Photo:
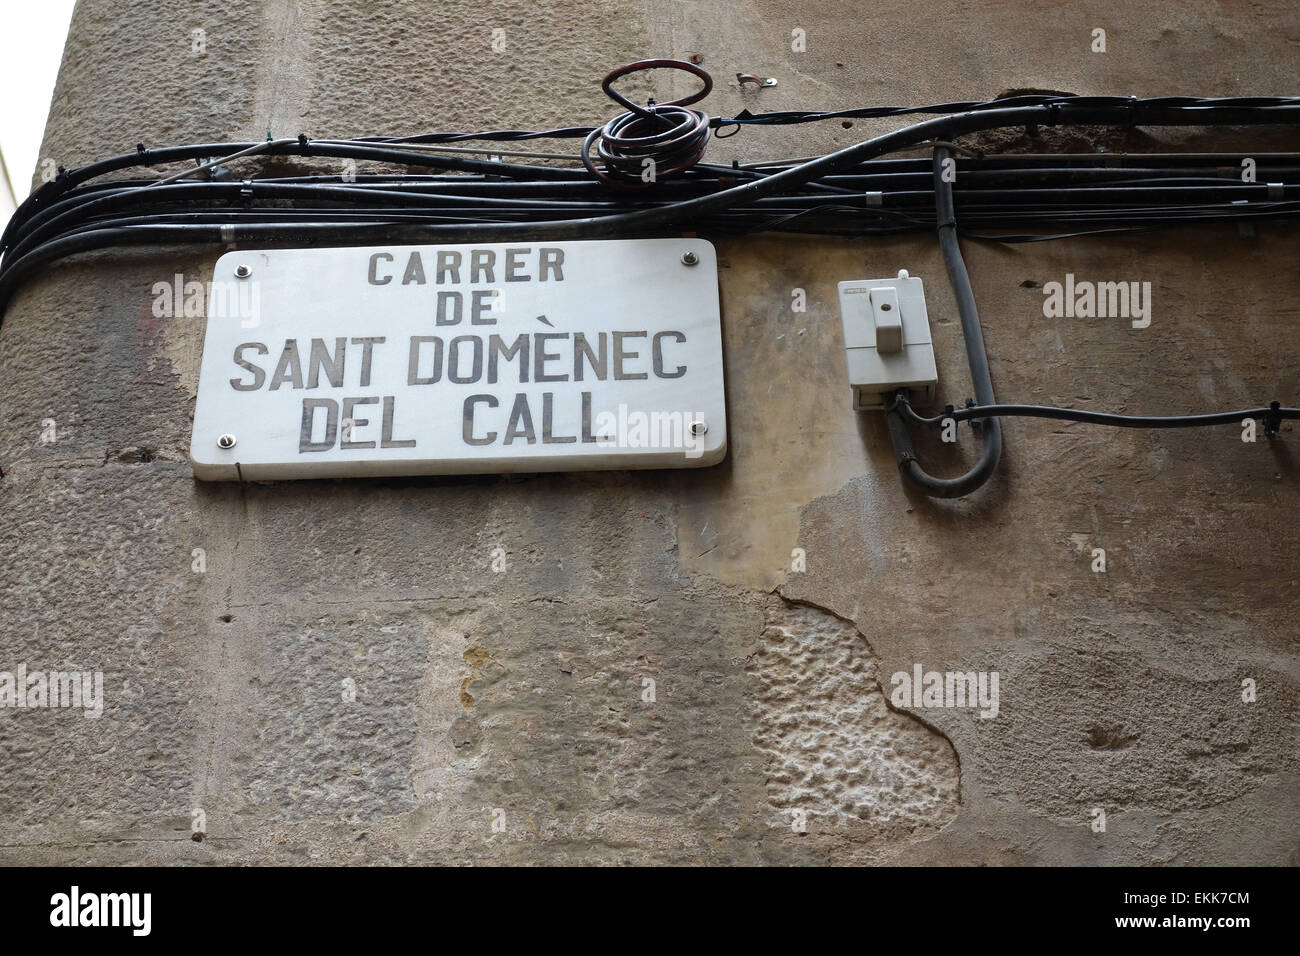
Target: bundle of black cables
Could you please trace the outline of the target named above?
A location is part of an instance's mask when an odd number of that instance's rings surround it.
[[[713,119],[686,107],[709,91],[708,74],[691,64],[651,59],[613,71],[602,87],[629,111],[604,126],[530,131],[511,130],[342,140],[281,139],[258,143],[213,143],[135,151],[74,169],[62,169],[23,203],[0,238],[0,315],[17,287],[60,257],[107,246],[281,242],[328,244],[502,240],[535,237],[562,240],[654,235],[687,229],[705,234],[746,234],[771,230],[850,236],[936,229],[935,198],[927,160],[878,157],[971,132],[1017,126],[1092,125],[1151,126],[1300,125],[1300,99],[1290,97],[1170,98],[1034,96],[918,107],[876,107],[828,112],[784,112]],[[966,236],[993,229],[1004,242],[1155,228],[1189,222],[1288,218],[1300,213],[1300,154],[1259,155],[1255,181],[1242,181],[1236,155],[1090,155],[963,157],[953,199]],[[813,159],[724,166],[701,162],[709,130],[930,112],[938,116]],[[637,107],[610,86],[628,73],[665,66],[684,69],[705,82],[696,95],[657,106]],[[571,164],[510,161],[473,157],[450,143],[580,138],[585,146]],[[251,157],[295,157],[336,162],[336,170],[323,174],[238,178],[231,169]],[[126,171],[190,162],[198,165],[162,177],[114,178]],[[338,160],[403,167],[403,172],[338,173]]]
[[[511,240],[625,238],[683,231],[721,235],[776,231],[852,236],[939,229],[952,275],[958,225],[963,236],[1011,242],[1152,229],[1188,223],[1290,219],[1300,213],[1300,153],[1180,154],[963,155],[956,184],[936,174],[927,159],[882,159],[890,153],[945,145],[961,135],[1002,128],[1068,126],[1300,126],[1300,97],[1158,98],[1033,95],[916,107],[872,107],[826,112],[790,111],[712,119],[689,107],[712,89],[707,72],[680,61],[648,60],[612,71],[601,87],[628,111],[603,126],[323,140],[300,137],[255,143],[212,143],[136,151],[60,173],[21,204],[0,239],[0,317],[17,288],[59,258],[112,246],[284,242],[339,245]],[[812,159],[721,165],[702,162],[711,132],[849,118],[876,118],[910,114],[935,116]],[[633,72],[666,67],[684,70],[703,81],[703,89],[684,99],[639,107],[612,89],[612,82]],[[364,162],[402,170],[237,178],[230,167],[252,157]],[[583,139],[580,156],[492,148],[474,151],[451,143]],[[126,170],[195,163],[165,177],[112,178]],[[1253,409],[1271,431],[1295,409]],[[983,397],[979,421],[1010,413]],[[929,494],[966,493],[970,482],[937,490],[917,481]],[[899,427],[909,410],[899,403],[889,417]],[[899,455],[905,474],[915,469],[910,451]],[[1243,157],[1252,162],[1252,176],[1242,176]],[[964,320],[969,350],[973,326]]]

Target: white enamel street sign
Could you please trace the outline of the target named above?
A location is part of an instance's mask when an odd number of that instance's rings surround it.
[[[699,238],[236,251],[221,256],[206,292],[208,317],[191,446],[194,475],[204,481],[696,467],[718,463],[726,453],[726,424],[716,256],[711,244]]]

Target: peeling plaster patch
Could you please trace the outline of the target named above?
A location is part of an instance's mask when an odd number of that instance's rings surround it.
[[[731,263],[720,281],[727,374],[729,450],[724,464],[684,476],[669,476],[669,487],[679,491],[678,550],[684,569],[708,574],[722,583],[768,589],[784,582],[791,569],[791,551],[800,541],[800,509],[857,477],[862,498],[853,538],[877,573],[885,568],[879,512],[895,501],[896,470],[872,466],[871,459],[893,462],[887,434],[881,421],[868,421],[853,411],[845,376],[836,284],[838,278],[863,274],[860,251],[848,243],[841,247],[815,246],[792,236],[779,239],[752,238],[717,242],[720,257]],[[791,288],[805,288],[808,312],[790,312]],[[807,265],[810,256],[818,257],[815,271]]]
[[[468,647],[464,652],[463,659],[465,666],[462,670],[460,697],[461,706],[466,710],[472,711],[474,707],[474,699],[469,691],[469,687],[472,682],[482,677],[484,666],[492,660],[491,655],[484,649],[476,645]]]
[[[158,346],[155,361],[164,364],[167,372],[184,391],[191,410],[197,395],[199,372],[206,329],[206,317],[185,318],[182,309],[178,309],[179,315],[158,319]],[[146,291],[140,306],[140,323],[152,315],[154,299],[153,288],[156,282],[174,283],[176,275],[182,275],[182,282],[195,281],[210,283],[215,252],[211,259],[176,259],[169,265],[160,265],[154,272],[152,280],[142,286]],[[148,275],[141,270],[142,277],[148,280]]]
[[[797,810],[838,823],[859,820],[912,827],[944,825],[956,812],[959,800],[959,766],[950,741],[911,716],[890,710],[877,678],[877,660],[862,634],[852,624],[816,607],[773,598],[760,648],[746,667],[762,684],[756,703],[756,746],[767,755],[767,799],[779,814]]]
[[[467,646],[468,634],[480,626],[481,612],[449,610],[421,623],[428,649],[424,672],[418,684],[415,718],[416,727],[412,767],[412,779],[416,798],[426,806],[433,803],[438,809],[436,816],[444,817],[459,805],[465,774],[475,767],[477,755],[457,753],[458,721],[462,716],[469,683],[482,672],[477,669],[467,677],[464,663],[477,651],[487,657],[476,645]]]

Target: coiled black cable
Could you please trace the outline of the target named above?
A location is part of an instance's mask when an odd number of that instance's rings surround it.
[[[636,62],[612,71],[602,81],[602,91],[629,111],[615,117],[604,126],[590,131],[584,139],[581,155],[586,169],[603,182],[617,186],[645,187],[655,184],[661,178],[687,169],[699,162],[706,151],[710,135],[710,118],[703,112],[686,108],[705,97],[712,89],[712,78],[705,70],[688,62],[666,59],[650,59]],[[691,96],[661,104],[651,99],[646,108],[637,105],[611,87],[614,81],[632,73],[659,68],[668,68],[686,71],[704,81],[701,90]],[[604,167],[598,167],[591,157],[592,145],[598,141],[597,153]]]

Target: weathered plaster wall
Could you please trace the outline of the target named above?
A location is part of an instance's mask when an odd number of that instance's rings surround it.
[[[104,671],[106,715],[0,710],[0,860],[11,862],[505,862],[1283,863],[1297,860],[1296,430],[1275,444],[1242,444],[1236,431],[1143,433],[1011,420],[999,476],[971,500],[936,505],[901,488],[881,420],[850,411],[834,283],[907,269],[925,279],[945,401],[969,391],[955,310],[933,239],[845,243],[779,238],[719,242],[731,427],[729,460],[706,472],[236,485],[195,484],[186,459],[203,323],[152,317],[150,286],[177,273],[206,279],[220,249],[109,252],[58,265],[16,297],[0,333],[0,665]],[[602,120],[612,112],[596,81],[611,67],[645,56],[700,56],[719,82],[709,112],[969,99],[1029,86],[1083,93],[1294,93],[1300,21],[1293,4],[986,4],[707,2],[266,3],[81,0],[75,16],[42,154],[70,167],[144,143],[552,125]],[[1010,247],[965,244],[999,394],[1008,399],[1158,412],[1298,401],[1296,231],[1266,226],[1254,240],[1227,229]],[[1043,318],[1041,284],[1067,274],[1154,283],[1153,324]],[[889,674],[924,668],[1000,672],[1000,715],[891,706]],[[850,143],[888,123],[747,133],[713,147],[713,159],[799,156]],[[1202,147],[1259,149],[1254,133],[1196,140]],[[778,76],[777,89],[740,91],[736,71]],[[1108,53],[1089,53],[1091,28],[1107,29]],[[190,839],[193,809],[206,813],[207,839]],[[1111,146],[1145,148],[1145,136],[1106,135]],[[1108,572],[1090,572],[1092,548],[1107,549]],[[39,443],[44,418],[58,422],[59,441]],[[808,312],[789,310],[794,287],[807,290]],[[1240,701],[1244,677],[1258,681],[1258,702]],[[807,53],[789,50],[794,27],[807,31]],[[508,553],[506,573],[489,571],[494,547]],[[206,31],[206,54],[191,55],[194,28]],[[807,571],[790,573],[793,548],[806,551]],[[192,549],[206,549],[206,573],[192,572]],[[491,52],[494,27],[506,29],[506,52]],[[1107,812],[1106,833],[1089,828],[1096,807]]]

